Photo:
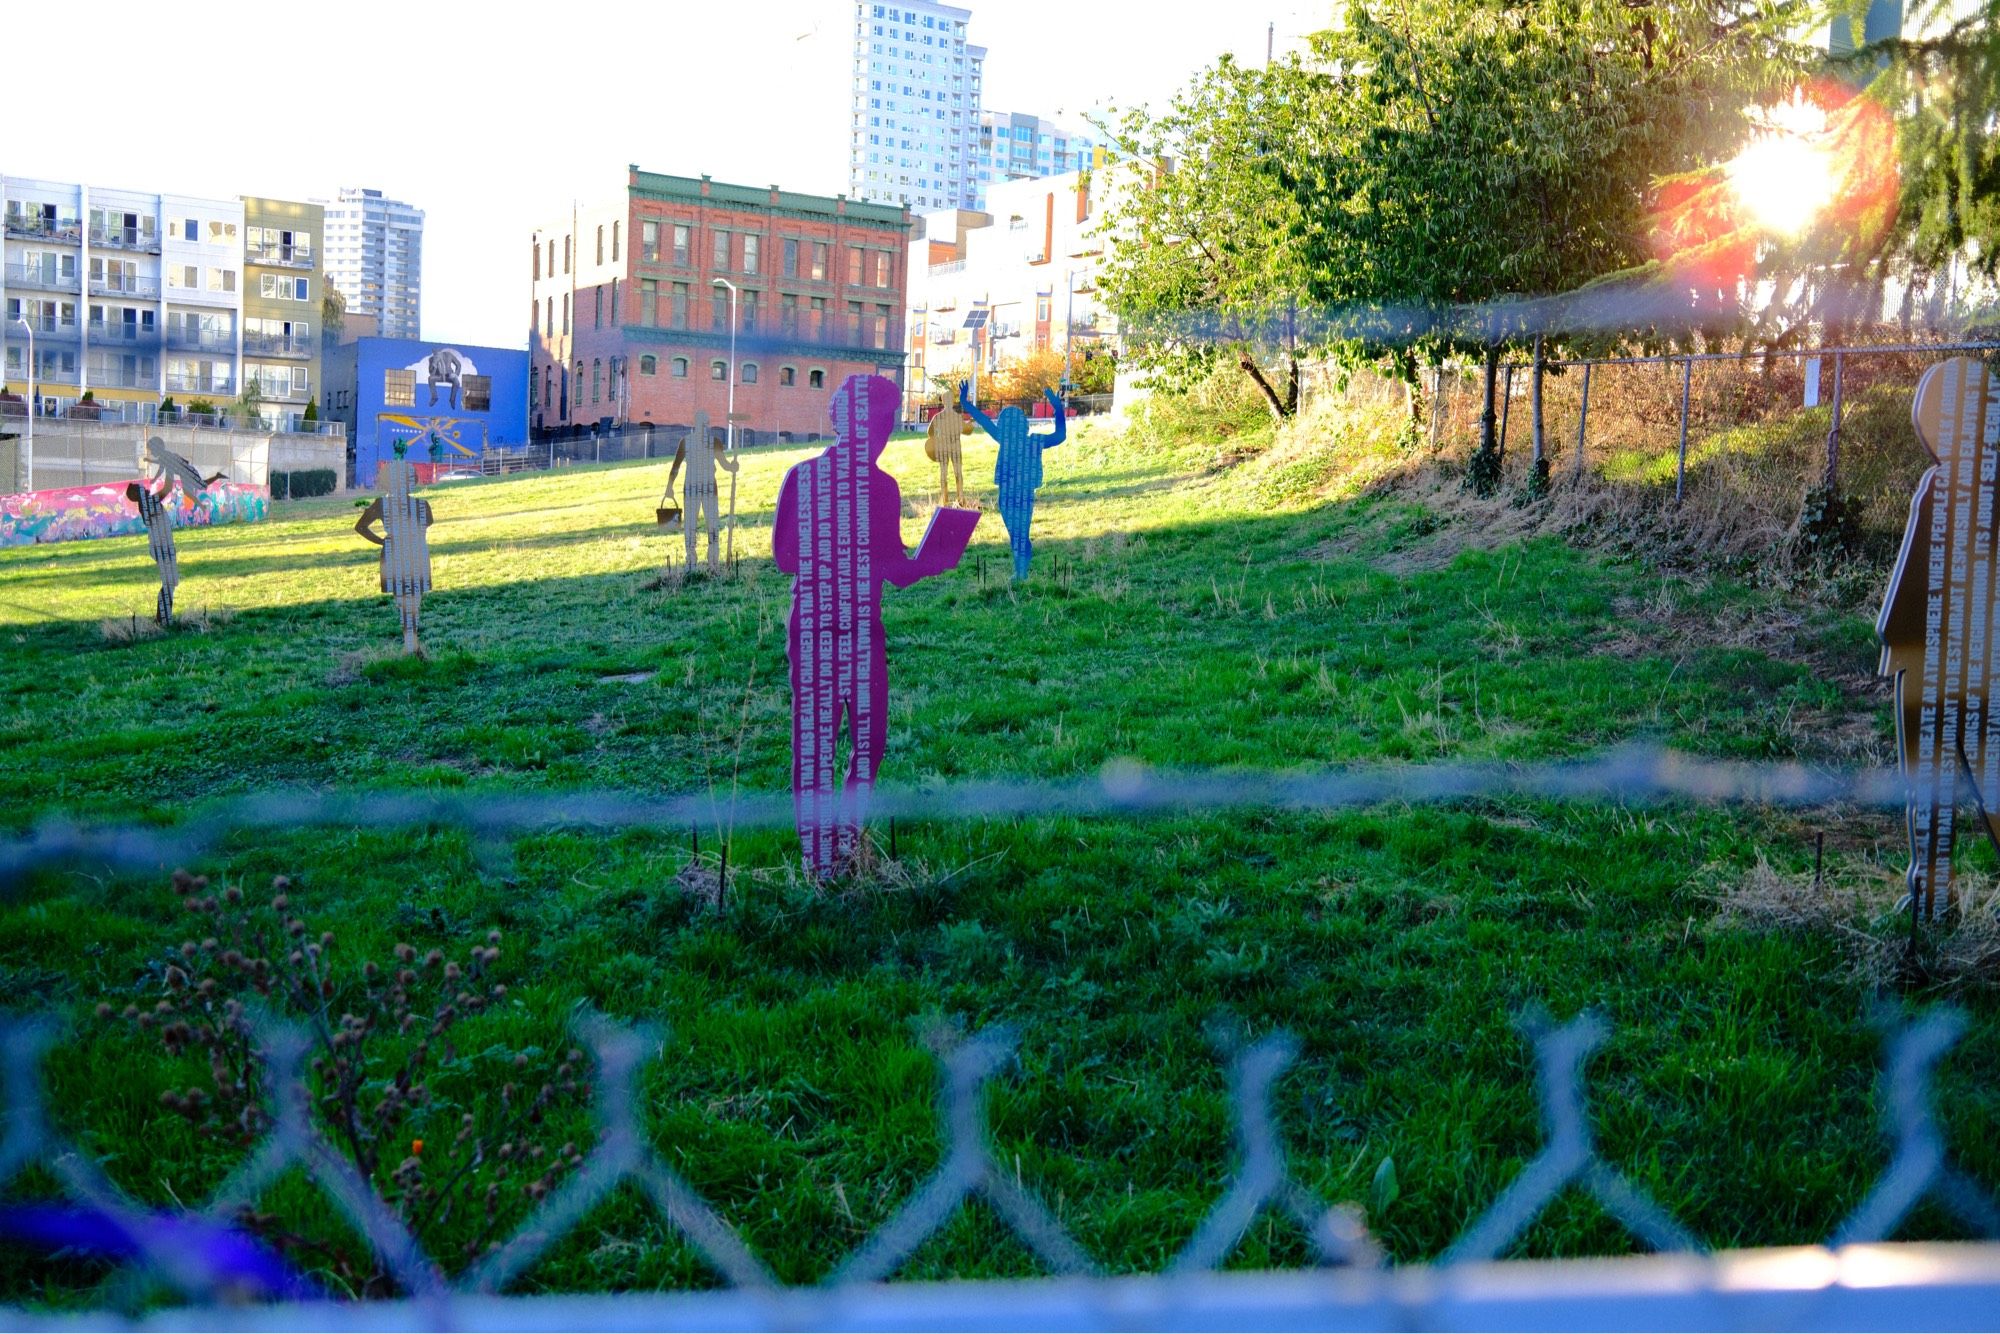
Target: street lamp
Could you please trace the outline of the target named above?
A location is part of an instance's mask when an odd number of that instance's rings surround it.
[[[730,295],[730,335],[729,374],[727,409],[727,449],[733,454],[736,416],[734,408],[734,394],[737,377],[736,354],[736,342],[738,322],[737,313],[738,290],[727,278],[713,278],[712,286],[726,288]]]
[[[34,416],[38,405],[37,363],[35,358],[33,326],[21,316],[12,322],[20,325],[28,334],[28,366],[29,396],[25,436],[19,449],[17,483],[21,491],[32,490]]]

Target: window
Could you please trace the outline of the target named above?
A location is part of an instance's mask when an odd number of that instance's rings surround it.
[[[711,328],[720,331],[728,330],[729,298],[724,288],[717,287],[712,289]]]
[[[564,239],[563,264],[563,271],[566,275],[571,272],[572,260],[572,236],[566,235]]]
[[[689,327],[691,293],[689,283],[675,281],[672,285],[671,300],[671,327],[683,329]]]
[[[415,372],[407,370],[388,370],[384,372],[383,401],[385,406],[415,406]]]
[[[647,377],[657,376],[657,357],[651,354],[645,354],[639,358],[639,370],[641,375]]]
[[[783,387],[791,387],[795,385],[796,379],[796,371],[794,367],[786,366],[780,368],[778,384]]]
[[[1050,299],[1046,297],[1037,297],[1036,318],[1039,323],[1047,323],[1050,318]]]
[[[712,256],[711,267],[717,270],[726,271],[730,268],[730,232],[718,230],[712,234]]]
[[[875,308],[874,335],[872,346],[883,349],[888,346],[888,334],[892,317],[891,306],[878,304]]]
[[[595,241],[595,261],[596,265],[602,265],[605,260],[604,246],[605,238],[605,230],[603,225],[599,224],[596,228]]]
[[[620,224],[617,220],[612,223],[611,238],[611,259],[615,264],[619,259]]]
[[[743,238],[743,272],[750,274],[758,274],[761,255],[761,237],[747,234]]]
[[[594,328],[601,328],[603,323],[604,291],[603,286],[593,288],[594,306]]]
[[[552,236],[548,242],[547,272],[552,279],[555,275],[555,242]]]
[[[671,367],[671,373],[674,378],[687,378],[689,370],[689,360],[684,357],[677,357],[672,360]]]
[[[551,296],[544,299],[544,334],[548,337],[554,337],[554,298]]]
[[[753,384],[758,381],[759,369],[757,363],[747,361],[740,366],[740,382],[746,384]]]
[[[783,243],[783,272],[785,277],[794,277],[798,276],[799,254],[799,241],[794,238],[786,238]]]
[[[811,299],[807,332],[809,337],[816,339],[821,338],[825,331],[825,321],[826,299],[821,297],[815,297]]]
[[[691,230],[689,226],[677,224],[673,228],[673,263],[678,266],[687,267],[690,262]]]
[[[532,264],[532,279],[538,282],[541,278],[541,247],[538,240],[532,247],[533,251]]]
[[[727,363],[722,360],[713,360],[711,364],[711,379],[717,381],[726,381],[728,377]]]
[[[642,260],[649,262],[656,262],[660,259],[659,240],[659,222],[652,220],[642,221]]]
[[[563,293],[562,322],[562,332],[566,337],[571,331],[571,297],[570,293]]]
[[[237,238],[238,232],[237,224],[230,221],[212,220],[207,223],[208,241],[211,244],[234,243]],[[301,234],[307,237],[305,244],[310,245],[309,234]]]
[[[859,248],[850,248],[849,257],[847,283],[852,286],[860,286],[864,280],[863,275],[864,251]]]
[[[892,286],[892,254],[887,251],[880,251],[875,254],[875,286],[886,288]]]
[[[184,220],[182,227],[182,239],[188,242],[198,242],[200,235],[200,224],[198,219],[189,218]]]
[[[491,406],[491,376],[469,374],[462,377],[462,402],[466,411],[479,412],[489,411]]]
[[[817,282],[826,280],[829,258],[829,243],[815,242],[813,246],[810,277]]]
[[[847,305],[848,319],[845,333],[850,344],[858,346],[862,343],[862,319],[863,305],[857,301],[850,301]]]
[[[814,368],[809,373],[809,387],[815,389],[824,389],[825,373],[823,369]]]
[[[200,286],[199,267],[191,265],[166,265],[166,285],[170,288],[196,289]],[[275,281],[269,274],[264,278],[267,286],[266,296],[272,294],[267,288]]]
[[[530,375],[530,403],[542,397],[541,384],[541,367],[532,365]],[[538,256],[540,249],[538,242],[535,248]]]
[[[557,376],[556,369],[552,364],[549,368],[549,373],[544,379],[542,389],[542,406],[546,409],[552,407],[553,390]]]
[[[658,281],[653,279],[642,279],[642,292],[639,319],[643,326],[653,326],[657,324]]]
[[[781,296],[781,330],[788,333],[796,333],[798,328],[798,295],[790,293],[786,293]]]
[[[601,401],[602,381],[602,364],[600,359],[593,359],[591,366],[591,401],[593,405],[597,404]]]
[[[741,307],[742,329],[745,333],[754,331],[757,325],[760,301],[760,294],[754,290],[746,290],[741,293]]]

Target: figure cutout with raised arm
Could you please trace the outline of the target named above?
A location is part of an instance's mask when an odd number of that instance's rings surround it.
[[[954,404],[948,403],[929,422],[925,447],[927,456],[938,465],[938,504],[965,507],[962,455],[963,417]]]
[[[901,497],[897,484],[877,463],[900,410],[900,388],[884,377],[854,375],[835,392],[830,410],[836,441],[821,454],[790,469],[781,487],[773,529],[773,555],[779,570],[795,575],[788,644],[793,702],[793,780],[796,816],[805,866],[814,877],[836,876],[850,867],[857,850],[868,798],[883,756],[888,718],[888,684],[881,604],[883,582],[902,588],[957,566],[979,518],[976,510],[936,509],[914,556],[905,553],[901,533]],[[851,751],[843,788],[836,789],[836,751],[844,721]]]
[[[1900,765],[1906,785],[1911,862],[1907,878],[1913,910],[1920,919],[1937,919],[1952,907],[1952,857],[1959,792],[1969,790],[1988,838],[2000,842],[1993,803],[2000,792],[2000,724],[1994,708],[1996,601],[1996,461],[2000,461],[2000,380],[1973,358],[1955,357],[1931,367],[1919,381],[1912,413],[1918,437],[1937,463],[1920,478],[1912,499],[1909,522],[1876,627],[1883,646],[1880,672],[1894,681]]]
[[[733,475],[740,465],[727,451],[725,443],[716,441],[707,412],[696,412],[690,434],[678,446],[670,469],[667,490],[671,494],[676,476],[686,467],[682,514],[688,569],[693,569],[697,551],[697,522],[705,525],[708,542],[707,565],[712,572],[719,568],[719,533],[720,513],[716,473],[717,463]]]
[[[414,464],[402,457],[407,444],[399,439],[394,446],[395,459],[382,463],[376,477],[385,492],[365,509],[355,524],[355,531],[366,540],[381,547],[380,588],[393,596],[400,613],[405,653],[419,652],[419,620],[422,596],[431,589],[431,567],[426,530],[435,521],[431,504],[410,494],[415,479]],[[379,521],[383,532],[378,535],[372,526]]]
[[[175,594],[178,584],[177,553],[173,531],[170,499],[176,485],[191,499],[201,494],[208,484],[225,476],[221,471],[204,480],[185,458],[167,449],[161,436],[149,437],[145,450],[147,462],[157,471],[153,481],[127,483],[126,497],[134,503],[147,528],[149,553],[154,560],[162,583],[156,599],[155,621],[163,627],[173,620]]]
[[[997,422],[983,413],[968,395],[965,384],[960,387],[960,406],[998,445],[995,473],[1000,513],[1009,535],[1016,580],[1027,578],[1032,552],[1031,529],[1036,492],[1043,480],[1042,452],[1066,441],[1066,418],[1062,400],[1050,390],[1044,394],[1055,410],[1054,429],[1049,433],[1031,433],[1025,412],[1011,405],[1000,412]]]

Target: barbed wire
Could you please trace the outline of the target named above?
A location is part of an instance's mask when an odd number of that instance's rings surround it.
[[[1645,806],[1675,800],[1801,808],[1840,806],[1901,809],[1907,800],[1904,781],[1894,770],[1815,768],[1796,763],[1758,763],[1709,760],[1655,747],[1632,745],[1586,760],[1523,764],[1449,762],[1288,771],[1165,772],[1120,760],[1089,776],[1054,782],[985,780],[842,794],[830,802],[839,820],[964,820],[1062,817],[1135,818],[1250,809],[1318,813],[1389,804],[1425,804],[1489,799],[1610,802]],[[751,829],[788,827],[796,819],[792,794],[706,792],[657,797],[606,790],[542,794],[511,792],[271,792],[215,799],[189,808],[181,824],[170,829],[122,823],[89,828],[64,817],[47,817],[27,834],[0,842],[0,892],[15,889],[39,869],[83,862],[123,871],[156,870],[195,861],[238,832],[330,826],[384,828],[447,825],[466,828],[482,839],[559,828]]]
[[[310,1119],[305,1032],[264,1015],[255,1020],[275,1112],[262,1139],[206,1206],[165,1215],[130,1200],[49,1120],[39,1073],[57,1030],[48,1020],[0,1016],[0,1064],[6,1100],[0,1146],[0,1192],[39,1164],[103,1231],[124,1239],[127,1268],[167,1283],[189,1304],[129,1323],[218,1328],[592,1328],[674,1324],[741,1327],[1073,1327],[1077,1325],[1265,1326],[1282,1311],[1319,1313],[1318,1323],[1450,1328],[1469,1299],[1491,1312],[1502,1257],[1552,1199],[1574,1184],[1589,1192],[1652,1248],[1697,1253],[1701,1242],[1599,1156],[1591,1132],[1583,1069],[1610,1029],[1589,1013],[1559,1025],[1533,1011],[1521,1025],[1534,1050],[1546,1138],[1542,1151],[1434,1265],[1387,1273],[1358,1209],[1326,1209],[1290,1177],[1270,1110],[1270,1088],[1296,1058],[1298,1041],[1282,1033],[1227,1050],[1238,1162],[1229,1187],[1160,1278],[1096,1278],[1099,1266],[1029,1189],[994,1164],[983,1111],[986,1086],[1012,1060],[1015,1038],[1003,1028],[940,1044],[942,1160],[935,1174],[817,1287],[783,1288],[732,1227],[659,1157],[642,1127],[636,1090],[640,1067],[662,1047],[658,1033],[586,1015],[574,1027],[592,1054],[598,1137],[582,1167],[507,1239],[452,1282],[423,1251],[393,1210]],[[1876,1187],[1834,1235],[1838,1251],[1819,1251],[1821,1290],[1841,1289],[1846,1253],[1882,1242],[1917,1201],[1929,1194],[1989,1236],[2000,1236],[1993,1200],[1950,1163],[1929,1099],[1933,1069],[1965,1030],[1959,1014],[1943,1009],[1888,1031],[1882,1109],[1894,1152]],[[626,1181],[631,1181],[732,1289],[680,1297],[503,1298],[500,1294]],[[239,1213],[293,1167],[323,1189],[408,1296],[401,1302],[334,1303],[236,1230]],[[906,1297],[880,1285],[977,1194],[1057,1278],[914,1285]],[[1217,1274],[1259,1211],[1279,1207],[1307,1230],[1320,1263],[1345,1268],[1351,1279],[1300,1290],[1283,1273]],[[2000,1294],[2000,1246],[1946,1257],[1919,1247],[1898,1281],[1894,1248],[1876,1248],[1863,1284],[1959,1296],[1967,1289]],[[1747,1281],[1724,1256],[1697,1269],[1655,1267],[1625,1281],[1657,1304],[1663,1274],[1711,1300],[1693,1310],[1694,1321],[1720,1313],[1715,1300],[1765,1292],[1787,1298],[1778,1308],[1795,1324],[1807,1286],[1790,1270]],[[1565,1273],[1577,1291],[1603,1302],[1611,1270]],[[1956,1327],[1926,1305],[1917,1318],[1861,1321],[1883,1327]],[[0,1308],[8,1325],[59,1324],[56,1318]],[[1562,1267],[1514,1264],[1548,1281]],[[103,1328],[116,1313],[100,1309],[84,1319]]]

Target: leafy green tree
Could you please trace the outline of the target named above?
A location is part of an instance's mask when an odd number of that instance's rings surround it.
[[[1299,150],[1299,134],[1322,82],[1295,58],[1261,69],[1244,68],[1226,56],[1204,71],[1161,114],[1132,110],[1116,125],[1104,124],[1128,165],[1112,174],[1099,234],[1113,237],[1099,282],[1106,299],[1119,313],[1128,354],[1163,386],[1187,386],[1204,379],[1219,359],[1231,360],[1251,379],[1275,416],[1289,416],[1298,408],[1300,342],[1291,329],[1268,322],[1270,310],[1303,298],[1309,289],[1301,245],[1301,199],[1272,168],[1276,159]]]
[[[343,294],[329,282],[322,279],[322,349],[328,351],[338,346],[344,331],[344,318],[346,310],[346,300]]]
[[[1329,329],[1329,339],[1350,359],[1386,357],[1414,387],[1418,367],[1454,352],[1479,355],[1486,367],[1480,445],[1470,480],[1483,491],[1498,483],[1495,391],[1499,363],[1510,346],[1534,347],[1537,402],[1545,354],[1577,332],[1546,299],[1643,264],[1649,257],[1655,179],[1705,161],[1742,136],[1742,106],[1789,83],[1797,57],[1770,29],[1781,6],[1752,0],[1583,0],[1559,5],[1510,0],[1449,0],[1417,7],[1394,0],[1350,0],[1342,26],[1313,40],[1332,94],[1316,100],[1303,151],[1276,164],[1299,205],[1293,212],[1313,301],[1381,314]],[[1480,312],[1470,321],[1450,314],[1466,305]]]

